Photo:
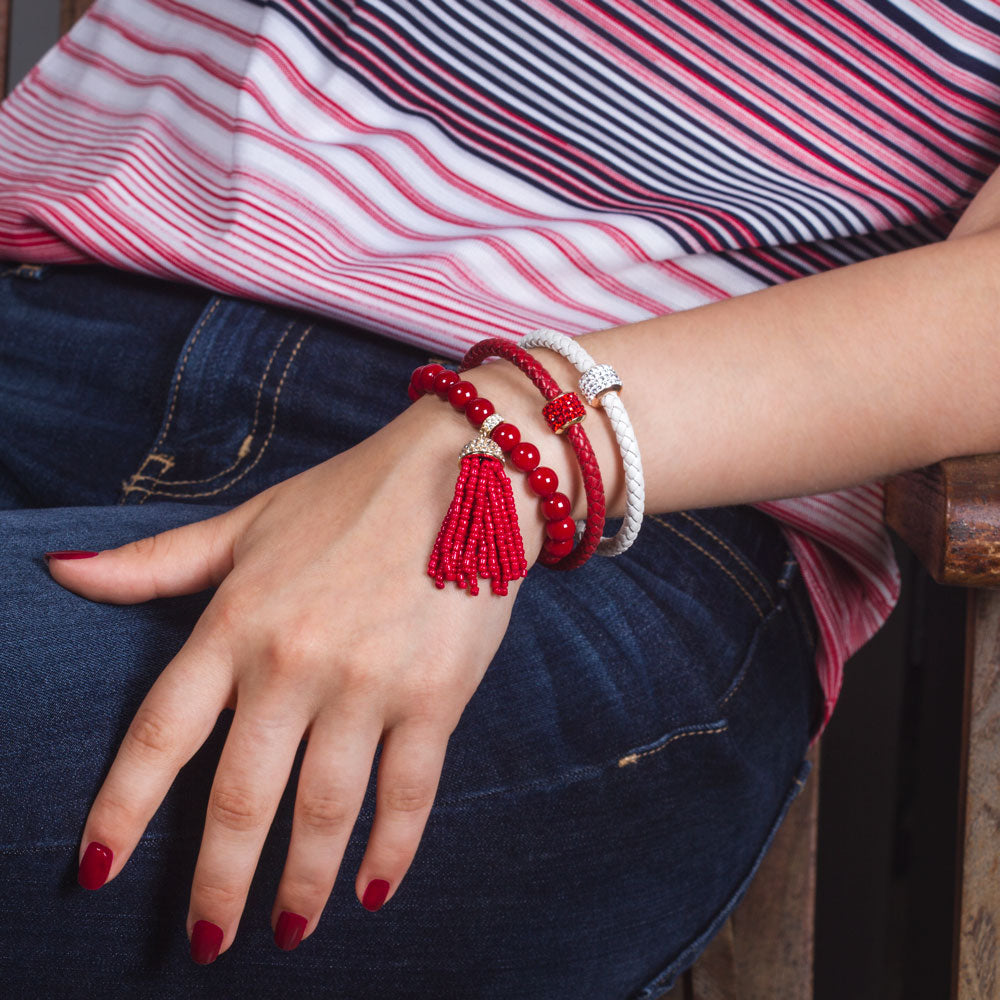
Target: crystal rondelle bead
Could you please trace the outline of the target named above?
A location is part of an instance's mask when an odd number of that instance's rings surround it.
[[[619,376],[613,367],[607,364],[596,364],[587,370],[579,379],[579,390],[590,405],[595,406],[601,405],[599,397],[604,393],[611,390],[622,390],[622,384]]]

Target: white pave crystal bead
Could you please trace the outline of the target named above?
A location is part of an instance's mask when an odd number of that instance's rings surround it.
[[[586,371],[579,379],[579,386],[580,392],[590,405],[597,407],[601,405],[599,397],[605,392],[612,390],[621,390],[622,384],[619,375],[611,365],[605,364],[595,364]]]
[[[504,422],[504,418],[497,413],[493,413],[485,419],[480,426],[480,433],[488,437],[491,433],[500,423]]]

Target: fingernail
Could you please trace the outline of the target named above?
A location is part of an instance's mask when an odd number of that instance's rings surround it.
[[[379,909],[385,901],[390,885],[389,881],[382,879],[373,879],[369,883],[365,890],[362,900],[362,905],[368,910],[373,912]]]
[[[78,870],[78,881],[81,886],[90,890],[95,890],[99,888],[106,882],[113,861],[113,852],[106,846],[97,842],[89,842]]]
[[[274,934],[275,942],[279,948],[288,951],[293,950],[300,942],[308,921],[306,917],[287,911],[282,911],[277,922]]]
[[[89,558],[100,554],[94,551],[78,550],[63,550],[61,551],[44,552],[44,556],[46,560],[52,559],[65,560]]]
[[[191,957],[196,963],[204,965],[212,962],[217,958],[224,934],[222,928],[208,921],[200,920],[193,925],[191,940]]]

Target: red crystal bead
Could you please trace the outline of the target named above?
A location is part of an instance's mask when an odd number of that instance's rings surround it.
[[[570,540],[574,538],[576,530],[575,522],[569,517],[565,517],[559,520],[549,521],[546,525],[545,530],[548,537],[557,541]]]
[[[550,400],[543,408],[543,414],[554,432],[559,435],[570,425],[581,422],[586,415],[587,411],[583,401],[573,392],[566,392]]]
[[[541,504],[541,509],[544,517],[548,520],[557,520],[569,516],[571,512],[571,505],[568,497],[564,494],[559,492],[555,492],[545,498]]]
[[[446,397],[450,387],[461,380],[459,375],[455,372],[449,369],[443,369],[434,379],[432,389],[438,396]]]
[[[471,424],[475,427],[479,427],[487,417],[491,415],[495,412],[495,408],[490,400],[480,397],[469,402],[465,409],[466,416]]]
[[[558,489],[558,479],[556,474],[551,468],[539,466],[528,475],[528,485],[534,493],[542,498],[547,497]]]
[[[432,363],[421,367],[417,381],[418,387],[425,392],[432,391],[434,380],[438,374],[444,370],[442,365],[436,363]]]
[[[474,386],[470,383],[461,379],[450,387],[448,391],[447,397],[452,406],[459,410],[464,410],[468,403],[477,398],[477,392]]]
[[[548,537],[543,545],[543,550],[556,558],[561,558],[567,555],[572,551],[574,544],[573,539],[566,539],[557,541]]]
[[[540,462],[540,453],[537,447],[533,443],[522,441],[514,447],[511,453],[511,460],[515,466],[522,471],[526,472],[530,472],[538,467]]]
[[[520,433],[516,426],[507,422],[496,425],[490,436],[500,447],[502,451],[509,452],[520,442]]]

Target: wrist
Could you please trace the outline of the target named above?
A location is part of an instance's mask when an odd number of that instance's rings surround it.
[[[434,513],[427,519],[430,526],[428,552],[453,497],[462,448],[476,437],[477,431],[464,414],[433,393],[429,393],[415,401],[389,426],[398,425],[398,441],[411,452],[413,440],[421,440],[419,481],[428,483],[418,499],[419,506]],[[536,562],[546,539],[545,529],[546,521],[541,512],[541,499],[528,488],[527,477],[507,459],[504,463],[504,472],[510,482],[525,556],[529,568]],[[515,416],[512,408],[500,403],[508,395],[502,391],[502,383],[489,377],[480,377],[479,368],[468,373],[479,395],[495,403],[497,411],[521,430],[523,440],[537,441],[539,434],[529,435]],[[546,464],[546,454],[542,452],[542,465]],[[560,484],[565,481],[560,470]]]
[[[559,490],[570,499],[573,519],[584,520],[587,515],[587,501],[579,462],[568,437],[553,433],[542,412],[545,401],[535,386],[516,366],[505,360],[488,360],[462,375],[474,383],[480,394],[490,399],[504,418],[517,426],[523,438],[536,444],[541,454],[541,465],[551,467],[559,479]],[[583,425],[599,466],[605,494],[607,518],[623,517],[625,508],[625,478],[617,441],[610,423],[602,409],[588,406]],[[570,361],[558,353],[542,348],[534,348],[526,351],[541,363],[564,391],[577,391],[580,374]],[[534,497],[524,480],[520,487],[527,496]]]

